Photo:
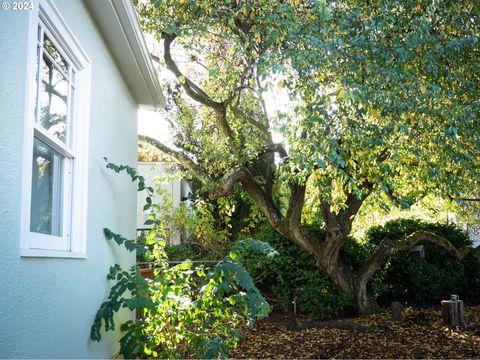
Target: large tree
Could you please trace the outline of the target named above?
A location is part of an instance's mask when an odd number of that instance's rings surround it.
[[[247,1],[225,0],[159,0],[137,4],[144,29],[154,34],[163,48],[156,59],[175,76],[169,88],[169,118],[174,126],[176,148],[168,147],[149,137],[144,138],[175,159],[205,183],[212,198],[228,195],[235,186],[242,186],[275,230],[308,251],[315,259],[318,266],[334,283],[340,292],[352,295],[359,313],[367,313],[375,307],[366,286],[371,276],[394,251],[408,249],[420,241],[431,241],[460,258],[459,252],[443,237],[424,232],[414,233],[399,243],[386,239],[359,269],[344,266],[339,254],[344,241],[351,231],[353,221],[366,199],[407,206],[428,193],[456,199],[478,198],[480,151],[479,95],[480,81],[479,3],[428,0],[402,1],[379,0],[320,1],[270,0]],[[303,224],[302,216],[306,208],[317,209],[328,236],[320,240]],[[289,93],[288,106],[272,113],[264,97],[274,97],[281,92]]]

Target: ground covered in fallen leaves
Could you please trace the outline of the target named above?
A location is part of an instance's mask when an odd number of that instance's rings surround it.
[[[480,358],[480,306],[467,306],[465,310],[469,326],[462,330],[450,330],[442,326],[441,308],[406,308],[403,320],[397,323],[392,323],[390,313],[386,311],[375,315],[339,320],[357,324],[366,328],[360,330],[356,329],[314,328],[303,330],[292,330],[288,328],[288,323],[292,324],[292,317],[277,315],[272,315],[268,318],[258,322],[253,330],[245,330],[238,346],[230,355],[231,358],[267,359],[300,358],[334,358],[339,359],[356,358],[413,358],[417,359],[426,358]],[[297,318],[297,323],[301,323],[306,318]]]

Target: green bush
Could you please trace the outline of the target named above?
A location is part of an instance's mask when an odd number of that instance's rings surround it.
[[[433,244],[427,242],[421,244],[425,246],[426,258],[420,258],[410,255],[408,251],[397,251],[373,276],[368,285],[370,291],[381,306],[388,306],[393,300],[414,305],[435,305],[452,294],[457,294],[469,303],[480,303],[480,256],[470,253],[459,262],[444,250]],[[291,313],[293,309],[292,302],[295,297],[298,311],[317,318],[329,318],[341,312],[351,304],[350,299],[338,294],[329,280],[318,270],[312,257],[304,250],[279,235],[268,224],[262,226],[254,237],[270,244],[280,255],[272,259],[261,258],[252,253],[243,255],[241,261],[252,275],[257,286],[276,307],[287,313]],[[452,225],[429,223],[412,219],[397,219],[380,226],[370,228],[363,242],[359,242],[352,238],[346,239],[341,251],[343,263],[357,270],[365,260],[385,238],[400,240],[418,230],[425,230],[445,237],[460,251],[472,246],[465,233]],[[316,230],[319,240],[326,235],[320,230]]]
[[[464,282],[464,290],[463,295],[470,303],[474,303],[476,304],[480,303],[480,255],[471,253],[464,257],[462,262],[465,275]]]
[[[251,328],[257,320],[267,316],[269,307],[248,273],[234,258],[237,253],[233,252],[208,272],[202,267],[194,267],[189,260],[174,266],[169,266],[164,250],[165,242],[154,228],[147,236],[146,241],[152,250],[148,257],[154,265],[154,279],[144,279],[136,266],[125,272],[119,265],[112,266],[107,278],[115,282],[106,301],[100,306],[91,329],[91,340],[101,341],[101,331],[103,323],[106,331],[115,329],[114,314],[123,308],[135,311],[139,317],[136,321],[129,320],[121,324],[121,329],[124,333],[120,341],[120,353],[125,358],[150,357],[159,358],[227,358],[230,349],[235,347],[240,335],[239,324],[244,323]],[[132,242],[105,228],[106,239],[111,239],[133,251]]]
[[[214,253],[207,251],[201,247],[195,244],[191,243],[184,243],[182,244],[168,245],[164,248],[170,261],[179,261],[190,260],[194,261],[209,260],[218,260],[219,256]]]
[[[125,358],[227,358],[229,350],[236,345],[240,335],[239,326],[243,323],[249,327],[253,326],[255,321],[268,315],[269,307],[248,273],[235,259],[245,248],[253,248],[270,256],[275,252],[268,245],[253,241],[243,242],[234,248],[228,256],[218,263],[209,272],[202,267],[194,267],[189,260],[170,267],[165,251],[165,233],[158,215],[158,206],[152,202],[153,189],[147,187],[148,197],[144,210],[151,210],[150,218],[145,224],[154,226],[143,238],[145,244],[139,244],[134,240],[128,240],[108,229],[104,229],[105,238],[114,241],[128,250],[143,254],[146,260],[153,264],[153,279],[144,279],[136,265],[125,271],[117,264],[111,267],[107,278],[114,282],[107,300],[100,306],[91,329],[90,338],[95,341],[101,341],[102,325],[106,331],[115,329],[115,314],[122,309],[127,309],[137,314],[137,320],[128,320],[120,325],[123,335],[120,341],[120,354]],[[134,181],[138,181],[138,190],[145,190],[144,180],[132,167],[115,165],[109,163],[107,167],[117,172],[126,171]]]
[[[458,250],[472,245],[465,232],[452,225],[436,223],[430,223],[415,219],[407,219],[399,218],[388,222],[384,225],[371,227],[366,234],[366,239],[367,244],[371,244],[378,245],[383,239],[388,238],[395,240],[399,240],[412,233],[419,230],[424,230],[446,237]],[[431,244],[427,243],[427,246],[436,246]]]
[[[256,285],[266,296],[274,306],[286,313],[290,314],[293,310],[293,301],[296,300],[298,313],[308,314],[313,318],[329,318],[337,314],[351,304],[351,299],[337,293],[329,279],[324,276],[316,266],[313,257],[304,250],[278,234],[267,223],[260,227],[258,232],[253,235],[256,239],[269,244],[280,254],[272,258],[258,257],[254,252],[246,252],[240,257],[240,261],[252,276]],[[325,236],[325,232],[317,231],[320,239]]]
[[[374,246],[370,246],[364,243],[360,243],[352,237],[347,237],[344,242],[340,251],[340,256],[345,265],[350,266],[354,269],[360,268],[361,266],[372,252],[373,252]]]
[[[437,304],[443,299],[448,298],[452,294],[457,294],[468,302],[475,303],[480,302],[480,261],[477,255],[469,254],[460,261],[453,258],[444,250],[433,244],[426,242],[420,244],[424,245],[426,256],[422,258],[413,257],[407,252],[397,252],[390,259],[374,276],[369,285],[371,290],[381,305],[387,305],[393,301],[399,301],[414,305],[428,305]],[[406,236],[418,230],[423,230],[438,234],[448,239],[457,249],[461,250],[471,246],[467,236],[463,231],[451,225],[431,223],[410,219],[398,219],[389,222],[382,226],[372,227],[367,231],[365,249],[370,251],[384,239],[401,240]]]

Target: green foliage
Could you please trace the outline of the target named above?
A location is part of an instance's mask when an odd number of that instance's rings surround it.
[[[226,358],[230,349],[235,346],[240,335],[239,327],[244,321],[249,328],[259,319],[267,316],[269,309],[268,304],[254,284],[253,280],[243,266],[233,260],[238,254],[234,251],[209,271],[202,267],[194,267],[189,260],[174,266],[168,264],[165,249],[164,233],[161,222],[156,216],[156,205],[152,203],[151,197],[153,190],[148,189],[147,204],[152,212],[150,224],[154,227],[144,237],[145,249],[144,258],[154,264],[153,279],[144,279],[136,266],[126,271],[117,264],[111,267],[107,278],[115,282],[111,289],[107,300],[100,306],[91,329],[91,340],[101,341],[102,322],[106,331],[115,329],[114,314],[121,309],[135,310],[138,317],[136,321],[129,320],[119,326],[124,333],[120,341],[120,353],[125,358],[149,357],[158,358]],[[106,238],[126,247],[130,251],[136,250],[135,242],[127,239],[105,228]],[[133,180],[143,181],[132,168],[109,163],[107,167],[117,172],[126,171]]]
[[[172,261],[197,260],[218,260],[219,258],[217,255],[211,252],[207,251],[198,245],[193,243],[186,243],[170,245],[167,245],[165,249],[169,260]]]
[[[373,245],[362,243],[351,237],[347,237],[344,242],[340,252],[340,255],[344,263],[354,269],[358,269],[364,262],[368,257],[374,249]]]
[[[364,203],[353,224],[352,233],[355,238],[364,238],[367,230],[373,226],[384,225],[386,222],[400,218],[413,218],[433,223],[449,223],[453,222],[459,225],[470,224],[476,223],[477,216],[480,212],[480,209],[475,202],[460,201],[453,199],[444,199],[434,195],[427,195],[407,209],[402,209],[395,207],[380,205],[376,198],[368,198]]]
[[[332,284],[317,268],[313,259],[306,251],[277,234],[268,224],[264,224],[253,236],[264,243],[268,243],[279,254],[275,256],[258,257],[252,249],[240,254],[239,260],[246,268],[252,276],[259,289],[263,291],[274,305],[278,305],[283,312],[292,313],[294,300],[296,301],[298,313],[308,314],[313,318],[329,318],[337,314],[350,305],[352,300],[348,297],[338,294]],[[324,232],[319,231],[320,238],[325,236]]]
[[[171,162],[171,160],[155,147],[152,145],[143,141],[139,141],[137,151],[137,158],[139,162]]]
[[[249,238],[247,239],[238,241],[232,248],[230,252],[230,257],[234,260],[237,256],[236,254],[240,253],[243,251],[253,251],[262,254],[268,258],[272,258],[279,254],[271,245],[265,242],[260,241],[253,239]]]
[[[318,195],[341,207],[345,201],[344,188],[361,196],[363,180],[378,184],[376,203],[392,203],[404,209],[427,193],[456,196],[462,193],[476,192],[477,171],[474,158],[478,158],[478,120],[478,78],[475,73],[479,63],[473,59],[479,45],[478,18],[478,4],[466,6],[449,2],[417,1],[381,1],[372,3],[363,1],[347,1],[330,6],[331,17],[323,23],[315,22],[319,29],[317,35],[297,34],[298,46],[286,52],[293,57],[293,66],[300,76],[303,70],[312,76],[288,77],[287,85],[301,100],[297,112],[302,132],[285,122],[286,134],[292,146],[293,160],[306,176],[318,169],[314,179]],[[304,31],[313,30],[314,23],[305,24]],[[468,72],[464,78],[460,73],[464,71]]]
[[[199,245],[204,249],[212,252],[219,256],[225,255],[225,249],[229,248],[230,236],[230,232],[228,231],[231,226],[231,201],[227,198],[218,203],[211,202],[201,199],[197,199],[194,203],[195,211],[192,213],[193,217],[192,222],[194,225],[190,237],[190,241]]]
[[[226,254],[229,248],[237,241],[239,236],[247,234],[258,225],[263,218],[258,209],[252,201],[239,187],[235,187],[231,195],[214,200],[208,199],[208,193],[199,191],[196,198],[193,202],[192,222],[194,226],[192,226],[189,241],[198,244],[204,249],[213,252],[218,256],[222,256]]]
[[[464,280],[463,294],[464,298],[469,300],[469,302],[478,304],[480,301],[480,257],[478,254],[468,253],[462,261],[463,269],[465,276]]]
[[[142,244],[139,245],[141,246],[137,246],[137,244],[135,240],[129,240],[125,238],[118,234],[113,233],[113,232],[106,228],[105,227],[103,231],[107,240],[112,240],[112,239],[119,245],[124,245],[126,249],[130,251],[137,250],[137,252],[142,252],[143,248]]]
[[[393,301],[400,301],[418,305],[438,304],[441,299],[449,298],[450,294],[459,294],[461,298],[474,303],[480,302],[480,284],[478,280],[480,273],[480,260],[477,255],[469,254],[459,261],[451,257],[448,253],[436,246],[429,243],[424,244],[426,255],[425,259],[411,256],[408,252],[397,252],[390,259],[375,275],[370,284],[372,291],[381,304],[387,305]],[[423,230],[438,234],[446,238],[459,250],[468,248],[471,244],[464,232],[453,226],[444,224],[427,223],[422,221],[409,219],[400,219],[386,223],[383,227],[373,227],[367,231],[366,242],[365,246],[373,249],[372,245],[377,245],[384,239],[400,240],[418,230]]]
[[[173,37],[180,56],[190,59],[189,70],[177,75],[176,82],[168,84],[168,99],[176,145],[216,179],[239,164],[253,168],[265,159],[264,150],[271,144],[269,128],[283,134],[282,142],[291,150],[287,162],[276,167],[275,181],[310,179],[315,185],[309,189],[308,199],[317,203],[322,200],[340,207],[345,206],[345,193],[364,194],[366,182],[377,184],[375,201],[384,205],[391,204],[404,208],[429,193],[456,198],[478,193],[479,132],[478,127],[479,102],[479,4],[472,0],[462,2],[422,0],[380,1],[309,2],[268,0],[249,2],[210,1],[166,1],[137,1],[142,27],[160,41],[163,33]],[[193,81],[209,99],[224,104],[229,131],[224,131],[211,108],[203,102],[201,106],[183,95],[181,87]],[[263,98],[282,93],[282,99],[273,105],[270,118],[263,108]],[[263,170],[259,181],[263,186],[268,178]],[[286,111],[279,102],[287,102]]]
[[[383,226],[372,227],[367,232],[365,239],[367,243],[377,245],[386,238],[393,240],[399,240],[418,230],[423,230],[437,234],[446,237],[458,250],[460,250],[472,245],[466,234],[461,230],[452,225],[445,224],[429,223],[413,219],[397,219],[387,223]],[[425,244],[441,252],[443,251],[435,246],[430,244]]]
[[[163,44],[163,64],[175,75],[167,85],[168,108],[176,150],[162,148],[203,181],[205,189],[215,196],[229,196],[238,183],[278,231],[313,252],[333,279],[338,279],[336,272],[343,272],[348,281],[336,281],[339,288],[354,295],[355,283],[360,277],[339,266],[326,266],[336,262],[336,251],[322,255],[316,239],[296,218],[302,213],[304,222],[324,222],[329,234],[342,230],[340,236],[328,236],[329,245],[341,245],[351,230],[351,224],[366,199],[383,208],[397,207],[405,210],[427,195],[445,199],[479,198],[480,158],[480,84],[478,55],[480,51],[479,1],[389,0],[308,1],[282,0],[235,1],[212,0],[198,1],[139,1],[138,8],[143,28]],[[367,251],[347,239],[342,252],[352,267],[358,268]],[[178,67],[179,58],[190,63]],[[206,234],[214,233],[206,226]]]
[[[214,200],[208,199],[208,194],[201,191],[195,191],[192,199],[192,208],[181,205],[174,207],[164,191],[157,189],[161,206],[159,213],[167,229],[167,237],[173,233],[179,233],[188,234],[188,242],[194,246],[199,247],[198,251],[212,253],[212,257],[217,259],[226,255],[233,244],[237,241],[240,234],[246,234],[257,225],[261,218],[260,214],[246,194],[239,190],[230,196]],[[160,184],[163,179],[157,179]]]

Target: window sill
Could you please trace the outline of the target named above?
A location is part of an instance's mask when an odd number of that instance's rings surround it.
[[[25,257],[58,258],[68,258],[83,259],[87,258],[86,253],[75,252],[59,251],[52,250],[32,249],[20,249],[20,257]]]

